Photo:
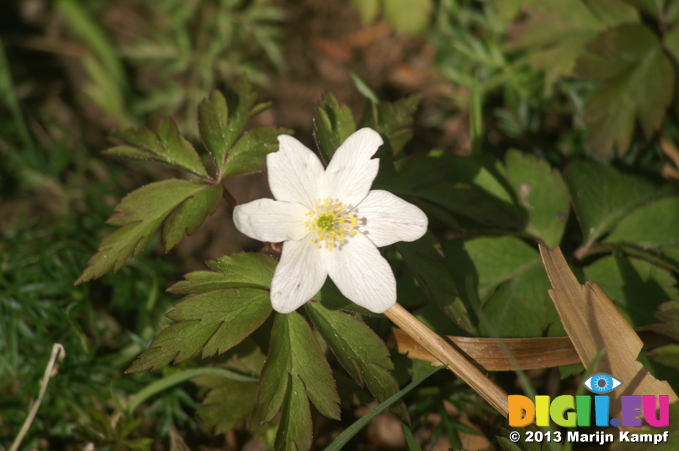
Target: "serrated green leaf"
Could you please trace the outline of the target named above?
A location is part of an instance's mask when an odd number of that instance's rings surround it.
[[[88,262],[88,266],[76,281],[77,284],[99,277],[112,269],[116,271],[122,267],[130,255],[137,256],[145,247],[155,232],[168,215],[180,204],[187,199],[209,188],[209,185],[198,184],[182,180],[173,179],[149,184],[127,195],[115,208],[116,213],[109,218],[108,223],[122,228],[103,239],[97,253]]]
[[[205,427],[214,428],[215,435],[225,433],[232,429],[241,421],[254,410],[257,391],[257,383],[237,381],[217,376],[205,376],[192,380],[199,385],[211,388],[200,407],[196,410],[196,414]]]
[[[559,172],[551,168],[547,162],[512,149],[506,154],[507,177],[515,192],[519,205],[525,209],[528,218],[525,230],[543,242],[550,247],[558,246],[563,235],[570,208],[569,196],[564,182]]]
[[[356,131],[356,127],[353,116],[350,109],[345,105],[340,104],[332,94],[326,93],[319,104],[316,108],[316,114],[314,118],[314,137],[321,156],[324,162],[328,164],[335,152],[340,146],[350,135]]]
[[[582,77],[604,83],[589,100],[586,109],[586,118],[592,125],[589,138],[589,142],[597,153],[608,156],[616,148],[618,155],[624,155],[629,149],[636,116],[639,121],[644,134],[648,138],[659,129],[666,110],[673,98],[674,82],[674,71],[656,35],[643,24],[626,24],[605,31],[587,46],[587,52],[579,57],[575,72]]]
[[[316,302],[305,303],[305,309],[313,323],[340,363],[360,387],[366,386],[380,403],[399,391],[397,380],[388,372],[394,369],[388,349],[382,340],[364,323],[353,316],[337,310],[332,310]],[[406,421],[408,421],[407,409],[402,402],[392,408],[397,413]]]
[[[208,215],[212,215],[217,208],[222,197],[223,187],[220,183],[216,184],[185,200],[171,213],[166,222],[163,229],[163,238],[166,252],[176,246],[183,239],[184,234],[190,235],[201,225]]]
[[[607,242],[636,244],[644,248],[661,248],[667,246],[675,246],[679,244],[679,196],[656,201],[642,206],[632,212],[621,220],[605,241]]]
[[[573,206],[581,226],[583,236],[587,242],[592,242],[611,230],[620,220],[637,208],[648,203],[673,194],[673,190],[669,187],[660,188],[656,185],[640,177],[624,174],[612,167],[595,162],[575,161],[568,165],[564,173],[564,178],[569,190]]]
[[[198,123],[200,135],[204,145],[210,154],[219,173],[225,160],[230,146],[227,142],[227,128],[229,112],[226,100],[222,93],[218,91],[213,91],[209,98],[203,99],[198,108]]]
[[[539,253],[525,242],[510,236],[501,237],[481,237],[464,240],[451,240],[443,245],[447,265],[458,286],[465,286],[468,278],[472,278],[481,302],[479,316],[481,333],[486,336],[515,337],[543,336],[546,331],[550,335],[561,335],[562,329],[555,309],[547,292],[550,286],[549,280],[544,270]]]
[[[376,157],[381,158],[390,158],[398,154],[413,135],[412,129],[413,119],[417,106],[420,101],[420,95],[416,94],[393,102],[381,102],[377,105],[371,102],[366,105],[361,119],[357,128],[369,127],[379,132],[385,141],[384,145],[377,151]]]
[[[153,341],[148,350],[141,354],[125,372],[129,373],[153,370],[166,366],[172,361],[176,364],[186,360],[202,349],[202,357],[204,358],[223,353],[239,343],[262,324],[267,318],[272,310],[268,291],[254,288],[234,288],[212,291],[190,297],[178,303],[166,316],[178,323],[163,330]]]
[[[670,299],[679,299],[679,291],[676,287],[676,281],[669,272],[655,266],[645,261],[620,255],[621,256],[608,256],[598,260],[583,270],[586,278],[597,283],[616,304],[632,326],[643,326],[656,322],[653,314],[660,304]]]
[[[305,385],[299,376],[289,374],[287,377],[288,383],[287,391],[282,408],[280,421],[275,441],[275,451],[305,451],[309,449],[311,445],[312,435],[312,423],[309,404],[305,391]]]
[[[545,71],[547,85],[553,84],[560,76],[572,74],[576,60],[584,50],[585,46],[605,28],[639,21],[639,16],[636,10],[620,0],[552,0],[548,2],[534,0],[524,3],[530,19],[516,23],[510,33],[510,49],[530,50],[530,63],[534,68]]]
[[[671,344],[672,345],[667,345],[656,348],[646,353],[646,355],[653,360],[661,364],[679,371],[679,345]]]
[[[112,136],[123,144],[104,151],[105,154],[148,160],[178,168],[206,178],[208,175],[198,155],[192,145],[182,137],[174,121],[170,118],[163,118],[159,124],[157,133],[154,133],[144,126],[137,129],[128,129],[115,131]]]
[[[249,119],[269,107],[269,103],[256,103],[258,95],[246,78],[241,78],[236,83],[231,92],[225,97],[217,91],[212,92],[209,99],[205,99],[200,105],[198,110],[199,128],[203,142],[210,153],[217,169],[218,180],[222,180],[226,176],[223,171],[228,158],[237,139],[240,135]],[[230,175],[246,173],[238,171],[250,169],[238,167],[244,165],[242,161],[234,164]],[[253,173],[260,169],[254,169]],[[286,133],[281,131],[277,134]]]
[[[653,324],[649,326],[653,331],[671,337],[677,341],[679,341],[679,301],[672,300],[661,304],[659,308],[654,315],[663,324]]]
[[[397,243],[396,248],[415,278],[419,286],[429,300],[437,305],[460,329],[468,334],[475,335],[475,330],[465,306],[457,296],[457,289],[450,273],[443,263],[445,258],[436,249],[440,247],[433,235],[429,231],[423,238],[411,243]]]
[[[432,0],[389,0],[382,3],[384,15],[397,32],[412,35],[416,35],[425,31],[429,22],[434,5]]]
[[[205,262],[213,271],[195,271],[184,276],[187,280],[178,282],[166,291],[177,294],[195,294],[220,289],[240,287],[270,288],[277,261],[271,257],[263,254],[249,253],[245,253],[222,257],[215,261]]]
[[[233,146],[229,152],[227,160],[222,170],[222,177],[248,174],[263,171],[266,167],[266,155],[270,153],[278,150],[278,146],[277,137],[282,134],[292,134],[291,130],[268,127],[259,127],[251,130],[241,137]]]
[[[305,319],[296,312],[288,314],[277,314],[272,328],[269,354],[261,375],[258,396],[258,416],[261,422],[270,421],[280,409],[288,390],[287,384],[280,384],[288,375],[300,378],[308,396],[319,411],[327,417],[338,419],[340,414],[339,399],[330,367],[311,329]]]

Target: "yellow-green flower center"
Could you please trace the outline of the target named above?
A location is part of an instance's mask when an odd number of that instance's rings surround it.
[[[323,248],[323,242],[328,250],[332,251],[334,247],[340,246],[345,243],[346,238],[357,234],[358,223],[358,219],[356,215],[347,212],[348,206],[332,199],[327,199],[323,201],[319,199],[317,204],[314,209],[305,214],[309,219],[303,223],[311,233],[311,238],[310,243],[315,244],[318,249]]]

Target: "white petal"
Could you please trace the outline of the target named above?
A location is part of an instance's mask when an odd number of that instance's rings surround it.
[[[306,240],[299,241],[286,241],[283,245],[282,256],[276,268],[272,282],[271,299],[273,308],[280,313],[289,313],[295,310],[306,302],[321,289],[327,276],[323,262],[320,255],[324,249],[318,249]]]
[[[271,199],[260,199],[235,207],[233,219],[237,229],[248,237],[262,241],[271,242],[278,242],[290,240],[299,240],[305,237],[309,232],[304,224],[308,208],[298,203],[279,202]]]
[[[359,234],[348,239],[341,249],[336,249],[330,252],[323,248],[321,253],[329,275],[343,295],[355,303],[375,313],[382,313],[396,303],[396,281],[390,266],[377,249],[374,244],[363,235]]]
[[[270,188],[276,200],[299,203],[311,209],[317,204],[317,198],[319,190],[318,186],[324,172],[323,166],[315,154],[295,138],[287,135],[280,135],[278,139],[279,143],[279,151],[267,155],[267,162],[268,176]]]
[[[379,190],[372,190],[353,212],[358,216],[360,224],[361,219],[365,217],[365,224],[358,229],[363,233],[378,247],[386,246],[399,241],[411,242],[417,240],[427,232],[428,220],[424,212],[416,206],[403,200],[387,191]]]
[[[368,128],[363,128],[352,134],[336,151],[326,170],[323,186],[323,198],[338,199],[345,204],[356,206],[367,195],[379,169],[379,159],[371,159],[383,142],[378,132]]]

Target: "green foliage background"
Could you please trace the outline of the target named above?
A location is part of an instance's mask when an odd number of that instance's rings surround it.
[[[2,5],[0,16],[17,19],[0,37],[0,444],[8,449],[40,389],[39,382],[53,342],[63,343],[67,354],[20,449],[79,449],[91,442],[98,449],[193,449],[207,445],[233,450],[255,441],[270,449],[323,449],[346,428],[360,405],[388,400],[411,380],[419,383],[388,404],[405,423],[403,448],[430,449],[443,436],[451,447],[461,448],[464,434],[480,434],[505,450],[519,447],[498,439],[500,420],[450,374],[442,371],[422,382],[428,363],[404,357],[386,345],[390,323],[348,302],[329,281],[305,308],[291,315],[272,314],[267,292],[276,263],[275,249],[221,257],[179,279],[189,265],[172,250],[224,204],[238,202],[228,190],[230,177],[263,171],[266,154],[277,150],[276,135],[293,133],[284,116],[258,120],[271,103],[258,101],[258,90],[299,76],[284,35],[292,32],[295,8],[283,2],[224,0],[137,2],[131,10],[146,14],[147,33],[121,35],[107,22],[119,4],[58,0],[38,13]],[[358,72],[345,82],[366,98],[358,104],[328,93],[317,99],[313,123],[296,135],[315,143],[325,163],[344,139],[360,127],[374,127],[386,141],[378,153],[381,169],[373,188],[388,190],[421,207],[430,217],[430,232],[416,243],[401,243],[383,250],[397,277],[399,302],[437,333],[489,337],[533,337],[566,335],[547,293],[549,285],[536,245],[560,246],[579,279],[598,282],[634,327],[647,327],[678,341],[679,167],[676,85],[679,56],[679,0],[580,0],[530,1],[414,0],[409,15],[399,1],[342,2],[369,29],[383,24],[431,60],[425,72],[431,86],[378,84],[359,63],[341,70]],[[644,354],[641,359],[653,373],[679,388],[679,345],[671,343]],[[534,390],[573,389],[583,368],[567,367],[532,375]],[[34,52],[54,28],[67,44],[46,50],[70,55],[59,64]],[[58,68],[50,86],[72,83],[67,93],[43,90],[45,64]],[[358,434],[346,447],[381,448]],[[517,392],[513,375],[493,376],[507,390]],[[450,139],[445,130],[460,122],[466,139]],[[427,421],[432,412],[441,418],[435,425]]]

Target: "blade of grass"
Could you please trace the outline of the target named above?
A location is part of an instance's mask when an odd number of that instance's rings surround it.
[[[407,446],[409,451],[422,451],[422,449],[415,440],[415,439],[412,432],[409,427],[404,424],[403,423],[402,428],[405,437]]]
[[[35,147],[25,122],[14,91],[14,86],[11,74],[8,60],[7,60],[2,41],[0,41],[0,101],[6,104],[12,115],[25,149],[33,151]]]
[[[189,369],[172,374],[150,384],[141,390],[131,398],[127,410],[128,414],[132,415],[140,405],[153,396],[173,386],[199,376],[211,375],[215,375],[239,381],[253,382],[257,382],[259,378],[243,375],[223,368],[213,367],[205,367],[201,368]]]
[[[470,131],[472,142],[472,154],[477,156],[481,154],[482,126],[483,128],[482,119],[482,101],[481,88],[477,77],[475,77],[472,86],[470,106],[469,112],[470,120]]]
[[[339,451],[345,445],[371,420],[377,415],[391,406],[433,374],[446,367],[442,365],[431,369],[424,373],[418,378],[400,391],[386,400],[362,417],[341,433],[324,451]]]
[[[69,25],[94,52],[110,73],[123,91],[127,91],[127,83],[124,69],[122,64],[113,45],[109,40],[106,33],[84,7],[81,3],[76,0],[59,0],[57,3],[57,8],[64,17]]]
[[[379,99],[369,86],[359,77],[355,73],[351,72],[350,74],[353,82],[356,88],[359,92],[364,97],[372,102],[376,105],[380,103]]]

